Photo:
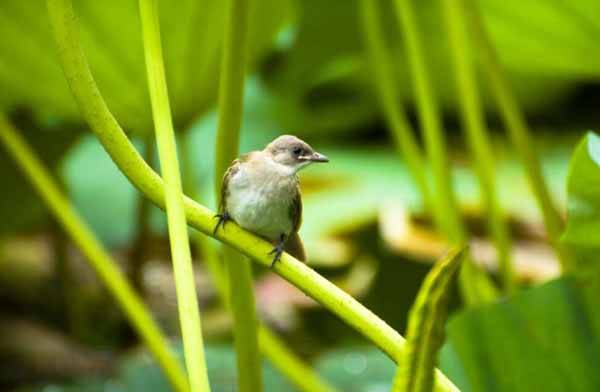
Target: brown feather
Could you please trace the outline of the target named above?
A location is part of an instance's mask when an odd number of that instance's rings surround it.
[[[295,189],[295,194],[290,209],[290,214],[292,219],[293,225],[292,231],[289,236],[286,242],[285,250],[300,261],[306,262],[307,256],[301,239],[298,232],[302,222],[302,212],[303,208],[300,190],[299,181]]]
[[[293,196],[293,200],[290,207],[290,216],[293,223],[292,230],[293,234],[298,232],[302,223],[302,218],[303,206],[301,197],[300,186],[299,181],[297,181],[294,194]]]
[[[298,232],[293,232],[287,240],[285,246],[285,251],[287,252],[302,262],[306,262],[307,258],[305,250],[301,239]]]

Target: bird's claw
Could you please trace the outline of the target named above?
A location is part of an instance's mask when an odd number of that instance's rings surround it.
[[[213,231],[213,235],[217,235],[216,234],[220,226],[224,229],[225,228],[225,224],[231,219],[230,215],[226,212],[223,213],[214,215],[214,218],[218,218],[218,221]]]
[[[270,268],[274,268],[272,267],[280,260],[285,248],[285,237],[286,236],[282,235],[276,246],[267,254],[271,255],[274,255],[273,259],[271,263]]]

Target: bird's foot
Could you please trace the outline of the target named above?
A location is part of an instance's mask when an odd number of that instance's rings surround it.
[[[220,226],[224,229],[225,228],[225,224],[231,219],[230,215],[226,212],[222,212],[224,213],[214,215],[214,218],[218,218],[218,221],[213,231],[214,236],[217,232]]]
[[[269,255],[274,255],[273,259],[271,263],[270,268],[274,268],[272,267],[281,259],[281,255],[283,254],[285,246],[286,237],[282,234],[278,242],[271,252],[269,252]]]

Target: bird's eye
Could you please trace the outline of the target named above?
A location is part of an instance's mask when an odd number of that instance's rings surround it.
[[[301,148],[297,147],[298,148],[294,148],[293,151],[294,155],[299,156],[300,156],[303,151]]]

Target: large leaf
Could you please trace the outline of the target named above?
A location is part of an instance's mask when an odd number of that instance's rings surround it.
[[[600,137],[596,134],[590,132],[585,136],[576,149],[570,163],[567,183],[568,203],[568,216],[567,227],[562,240],[571,246],[576,252],[579,265],[591,262],[597,264],[600,260]]]
[[[448,344],[442,355],[442,368],[449,377],[455,381],[462,392],[475,391],[547,391],[562,391],[583,392],[600,390],[600,373],[597,368],[600,353],[600,273],[596,272],[563,278],[519,294],[505,302],[466,311],[452,319],[447,327]]]
[[[81,23],[81,35],[94,76],[110,108],[125,128],[141,132],[151,129],[151,120],[137,1],[127,0],[79,1],[74,4]],[[0,107],[26,106],[40,113],[68,119],[80,119],[60,68],[43,0],[5,0],[0,3],[0,95]],[[166,1],[159,2],[166,71],[174,119],[177,127],[186,127],[214,102],[219,77],[218,72],[226,2],[215,0],[179,0],[176,6]],[[249,41],[250,58],[252,63],[272,45],[276,34],[292,17],[291,1],[287,0],[258,0],[252,2]]]
[[[309,133],[344,129],[373,118],[379,110],[372,89],[372,76],[365,62],[363,39],[359,30],[357,0],[303,0],[301,4],[300,20],[289,48],[280,55],[266,76],[281,98],[277,103],[278,111],[287,128]],[[488,1],[479,0],[485,24],[505,66],[520,103],[528,110],[538,110],[549,103],[555,103],[579,81],[596,80],[600,77],[600,61],[597,56],[588,56],[596,50],[596,38],[600,29],[600,22],[588,16],[598,14],[598,3],[593,0],[584,0],[575,2],[526,0]],[[448,72],[450,68],[445,31],[437,0],[415,2],[434,87],[445,108],[453,109],[456,103],[454,86]],[[382,0],[385,12],[382,22],[387,34],[401,91],[405,100],[411,101],[413,96],[402,38],[395,27],[396,20],[390,0]],[[489,95],[484,91],[485,102],[493,109]]]
[[[392,385],[392,381],[396,366],[391,360],[378,350],[370,348],[348,348],[341,349],[322,355],[317,362],[316,366],[320,374],[334,385],[341,391],[350,392],[389,391]]]

